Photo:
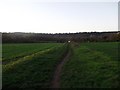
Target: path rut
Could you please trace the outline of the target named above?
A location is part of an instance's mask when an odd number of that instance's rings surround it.
[[[52,88],[60,88],[60,77],[63,65],[64,65],[64,63],[68,61],[70,56],[70,50],[69,50],[65,57],[63,59],[58,65],[56,68],[53,78],[52,84]]]

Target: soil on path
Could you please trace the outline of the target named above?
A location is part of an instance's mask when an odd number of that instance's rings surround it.
[[[52,83],[52,88],[60,88],[60,77],[62,69],[62,68],[64,64],[65,63],[69,60],[70,54],[70,50],[69,50],[65,57],[63,59],[58,65],[56,68],[53,78]]]

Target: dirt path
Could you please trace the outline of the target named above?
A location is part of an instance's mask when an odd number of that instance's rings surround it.
[[[61,62],[60,62],[56,68],[53,78],[52,84],[52,88],[60,88],[60,77],[63,65],[65,65],[63,64],[69,60],[70,52],[69,50],[68,52]]]

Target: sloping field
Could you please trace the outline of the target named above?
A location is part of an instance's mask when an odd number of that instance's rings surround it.
[[[120,73],[118,57],[118,43],[116,42],[103,42],[99,43],[80,43],[78,47],[72,47],[73,49],[73,56],[71,56],[71,58],[64,66],[63,71],[61,75],[61,87],[66,88],[114,88],[119,87],[119,77]]]
[[[47,88],[51,86],[51,80],[52,80],[56,65],[60,62],[61,58],[63,58],[63,57],[67,50],[68,49],[66,44],[50,43],[41,43],[39,44],[15,44],[7,45],[6,43],[5,47],[3,44],[3,58],[5,58],[5,60],[9,59],[9,61],[10,62],[4,63],[2,67],[3,67],[3,89],[13,89],[11,88],[18,89],[32,89]],[[22,57],[18,58],[15,60],[10,59],[9,58],[12,58],[16,57],[17,55],[21,55],[23,51],[24,54],[25,53]],[[8,59],[7,57],[9,56],[9,57]],[[15,48],[13,47],[16,46]],[[17,50],[19,51],[14,51]],[[7,53],[9,54],[6,54]]]

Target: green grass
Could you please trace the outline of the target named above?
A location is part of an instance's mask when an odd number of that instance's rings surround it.
[[[51,85],[52,78],[55,70],[55,68],[57,64],[61,59],[66,52],[67,48],[67,45],[65,44],[57,44],[52,47],[52,48],[42,51],[40,51],[31,55],[24,56],[24,57],[19,59],[15,61],[13,61],[4,65],[3,66],[3,89],[9,89],[16,88],[32,90],[43,88],[49,88]]]
[[[24,43],[20,43],[18,44],[3,44],[2,47],[3,51],[2,49],[3,52],[1,53],[3,54],[2,57],[3,62],[6,61],[8,62],[9,61],[20,58],[24,56],[32,54],[37,52],[40,51],[53,47],[57,46],[58,45],[63,45],[59,43],[28,43],[30,44]]]
[[[96,43],[81,43],[81,45],[84,45],[92,50],[101,51],[99,52],[103,53],[111,58],[112,58],[113,61],[114,59],[117,60],[118,60],[118,46],[120,43],[116,42],[104,42],[100,43],[102,42],[98,42]]]
[[[114,42],[106,43],[107,42],[99,43],[82,43],[78,46],[80,47],[72,47],[73,49],[73,55],[69,61],[67,62],[63,68],[63,71],[61,75],[61,87],[66,88],[114,88],[119,87],[119,73],[120,71],[118,65],[118,43]]]
[[[68,49],[68,45],[67,44],[53,43],[33,43],[27,44],[23,43],[25,44],[3,44],[3,53],[2,51],[3,57],[3,63],[8,62],[2,65],[3,73],[2,77],[3,81],[3,89],[26,89],[31,90],[43,88],[47,88],[51,87],[51,83],[56,66],[62,59]],[[116,42],[99,42],[95,43],[83,43],[77,44],[77,47],[72,46],[70,49],[72,49],[72,54],[70,60],[64,65],[63,70],[61,74],[61,78],[60,83],[61,83],[61,87],[66,88],[110,88],[119,87],[119,79],[120,69],[118,66],[119,62],[118,53],[118,43]]]

